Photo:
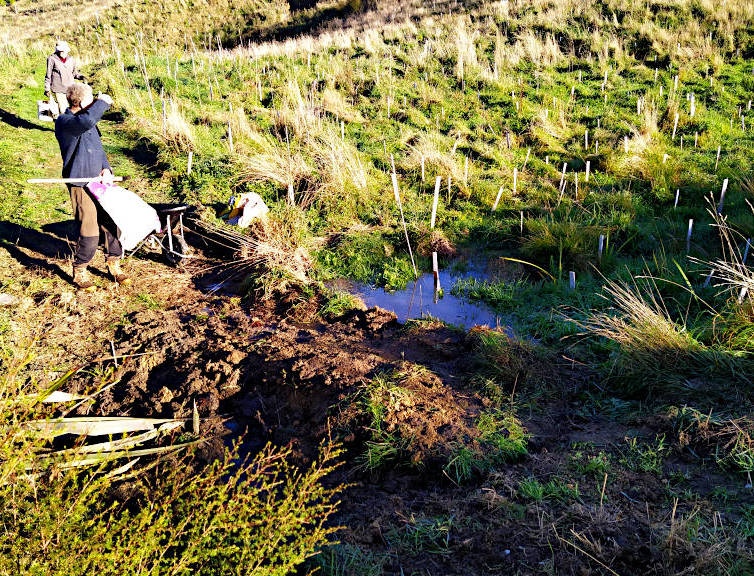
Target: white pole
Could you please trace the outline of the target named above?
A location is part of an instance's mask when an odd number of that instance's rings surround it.
[[[723,182],[720,200],[718,206],[718,211],[717,209],[718,214],[722,214],[724,203],[725,195],[728,185],[728,179],[726,178]]]
[[[504,187],[502,185],[499,189],[499,190],[492,208],[492,211],[495,211],[501,198],[503,191]]]
[[[681,190],[677,189],[675,197],[674,208],[675,210],[677,207],[679,199],[679,195],[680,191]]]
[[[441,176],[437,176],[436,181],[432,206],[430,228],[433,229],[436,221],[436,215],[438,203],[440,187],[441,185]]]
[[[590,162],[588,159],[586,162],[585,181],[586,182],[588,182],[590,174]]]
[[[574,172],[575,192],[575,198],[578,202],[578,172]]]
[[[686,241],[686,249],[687,253],[690,252],[690,244],[693,227],[693,219],[689,219],[687,236]]]
[[[675,115],[673,131],[671,140],[672,139],[673,141],[675,138],[676,133],[679,119],[679,113],[677,112],[676,111]]]
[[[599,236],[598,245],[598,262],[601,262],[602,256],[603,254],[605,237],[603,233]]]
[[[187,175],[187,176],[190,175],[192,167],[193,155],[193,151],[189,151],[188,156]]]
[[[746,296],[748,292],[748,287],[744,286],[741,291],[738,298],[738,304],[742,304],[744,299]]]
[[[517,179],[518,169],[514,167],[513,176],[513,194],[515,197],[517,190]]]
[[[575,271],[569,271],[569,285],[571,290],[575,290],[576,286],[576,276]]]

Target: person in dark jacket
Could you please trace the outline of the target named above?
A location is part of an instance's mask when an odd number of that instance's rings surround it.
[[[45,78],[45,95],[51,102],[55,102],[59,112],[54,117],[64,112],[68,107],[68,103],[66,95],[66,91],[75,81],[83,78],[77,68],[75,60],[70,54],[70,48],[67,42],[63,41],[57,41],[55,48],[55,52],[47,58],[47,66]]]
[[[70,107],[55,120],[55,134],[59,144],[63,163],[62,177],[67,178],[100,178],[103,183],[112,183],[112,170],[103,148],[97,123],[113,102],[109,96],[101,94],[94,100],[91,87],[80,83],[75,83],[66,90]],[[73,268],[73,281],[80,289],[91,290],[97,289],[86,268],[97,251],[101,230],[104,236],[107,266],[112,277],[118,284],[128,284],[130,280],[119,267],[123,249],[117,237],[117,229],[111,218],[101,208],[83,183],[68,185],[72,201],[74,217],[79,230]]]

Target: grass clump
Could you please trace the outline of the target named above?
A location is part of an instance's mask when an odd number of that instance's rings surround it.
[[[580,495],[578,484],[570,484],[559,478],[553,478],[544,483],[533,477],[529,477],[520,481],[518,487],[518,493],[522,498],[536,502],[548,501],[567,502],[580,499]]]
[[[529,435],[519,420],[511,413],[496,411],[490,411],[480,415],[476,422],[478,436],[473,443],[458,442],[455,449],[444,468],[445,473],[455,484],[462,484],[476,476],[487,472],[502,464],[516,462],[528,454],[527,446]]]
[[[654,441],[648,442],[642,441],[635,437],[628,437],[625,439],[626,445],[621,458],[620,462],[631,470],[638,472],[661,474],[664,458],[669,454],[670,450],[664,434],[655,436]]]
[[[613,306],[611,311],[592,311],[581,325],[589,333],[606,338],[616,345],[611,362],[611,377],[618,380],[621,388],[633,393],[649,388],[663,390],[673,386],[681,386],[690,379],[745,381],[752,362],[748,355],[742,355],[715,343],[709,344],[702,341],[703,334],[697,327],[696,334],[692,326],[680,322],[672,314],[653,282],[629,284],[607,280],[605,287],[606,296]]]
[[[395,549],[398,554],[404,554],[410,556],[417,556],[424,553],[445,555],[450,553],[450,545],[451,531],[453,527],[453,517],[412,517],[401,527],[393,527],[385,533],[385,538],[390,547]]]
[[[327,547],[320,551],[308,564],[314,567],[322,576],[381,576],[388,559],[387,555],[365,550],[356,545],[345,543],[338,543]]]
[[[361,458],[364,469],[373,472],[383,469],[399,462],[407,456],[411,438],[402,436],[394,421],[388,417],[393,413],[399,410],[409,402],[411,393],[399,383],[407,374],[397,371],[378,374],[373,380],[365,392],[364,401],[364,406],[369,422],[369,427],[371,438],[366,443],[366,450]]]
[[[504,333],[482,327],[474,327],[469,331],[468,338],[475,355],[477,367],[474,378],[474,384],[484,390],[491,399],[499,404],[508,399],[508,395],[515,387],[520,390],[546,383],[555,377],[554,367],[542,356],[543,352],[530,343],[513,338]]]

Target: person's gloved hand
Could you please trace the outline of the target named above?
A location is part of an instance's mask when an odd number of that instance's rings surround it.
[[[114,181],[113,178],[113,172],[109,169],[106,168],[101,171],[100,176],[100,182],[105,185],[112,185]]]
[[[99,93],[97,97],[97,99],[101,100],[105,102],[109,105],[111,106],[113,104],[113,100],[111,96],[107,95],[108,94]]]

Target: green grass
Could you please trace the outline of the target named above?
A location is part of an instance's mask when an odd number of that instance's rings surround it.
[[[580,495],[578,484],[571,484],[560,478],[553,478],[544,483],[533,477],[529,477],[520,481],[518,485],[518,493],[523,499],[537,502],[541,502],[546,500],[553,501],[567,502],[580,499]]]
[[[595,454],[590,454],[580,450],[576,450],[570,457],[572,466],[577,473],[594,477],[601,480],[611,469],[611,458],[609,454],[603,451],[599,451]]]
[[[387,561],[387,555],[364,550],[358,546],[346,543],[339,543],[325,548],[318,553],[309,564],[318,570],[318,574],[325,576],[382,576],[383,568]]]
[[[530,436],[521,423],[513,414],[499,411],[489,411],[479,416],[476,422],[476,428],[478,432],[478,446],[471,447],[459,439],[451,456],[443,468],[445,473],[455,484],[462,484],[497,467],[516,462],[528,455],[527,444]]]
[[[642,441],[635,437],[629,437],[625,439],[626,444],[619,462],[632,470],[639,472],[661,475],[663,462],[669,452],[669,448],[664,435],[657,435],[653,441]]]
[[[386,531],[385,538],[390,547],[396,550],[399,555],[417,556],[421,554],[438,554],[443,555],[451,553],[450,544],[452,533],[454,518],[450,517],[412,517],[401,526],[395,526]]]

